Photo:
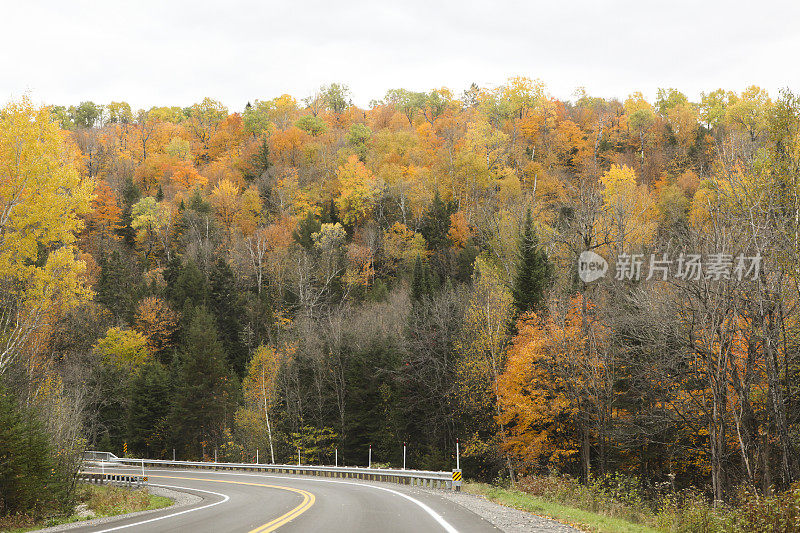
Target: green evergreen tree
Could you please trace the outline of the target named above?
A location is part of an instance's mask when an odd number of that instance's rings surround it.
[[[116,232],[122,237],[125,244],[131,248],[135,246],[136,231],[131,227],[132,219],[132,207],[141,197],[141,191],[134,183],[131,177],[128,177],[125,182],[122,188],[122,213],[121,215],[122,227]]]
[[[135,289],[129,262],[125,261],[119,251],[115,250],[106,256],[101,256],[99,264],[100,268],[100,275],[95,288],[95,301],[104,305],[112,314],[117,322],[130,322],[134,311]]]
[[[167,283],[165,294],[175,307],[179,309],[183,308],[188,301],[192,307],[205,305],[208,294],[208,288],[205,275],[199,269],[194,261],[188,260],[185,265],[181,266],[178,260],[174,260],[169,264],[164,276]]]
[[[412,273],[411,286],[411,296],[412,302],[419,302],[424,297],[430,295],[431,291],[430,275],[428,267],[423,263],[421,258],[418,254],[415,261]]]
[[[127,441],[131,451],[151,458],[163,456],[166,449],[166,421],[170,408],[169,398],[170,386],[169,374],[159,362],[153,362],[143,366],[132,381],[130,399],[128,406],[127,421]]]
[[[448,232],[450,227],[450,215],[455,212],[455,206],[451,203],[443,202],[437,190],[430,205],[424,214],[420,231],[425,239],[429,249],[433,251],[443,250],[449,246]]]
[[[299,222],[296,228],[293,232],[293,239],[307,250],[312,252],[314,245],[312,235],[321,230],[321,222],[313,212],[309,212],[306,217]]]
[[[469,283],[473,276],[474,264],[475,260],[479,254],[478,248],[473,244],[472,239],[469,239],[463,249],[458,252],[455,259],[456,266],[455,279],[463,283]]]
[[[329,202],[322,206],[322,212],[320,218],[320,223],[327,223],[334,224],[341,221],[338,215],[338,211],[335,204],[335,200],[331,199]]]
[[[189,204],[189,209],[201,214],[209,214],[211,211],[211,204],[204,198],[199,189],[200,188],[195,188],[190,199]]]
[[[174,287],[176,287],[182,268],[181,260],[177,257],[173,257],[167,264],[164,270],[163,275],[166,286],[165,289],[165,294],[166,298],[175,303],[173,298],[174,294]]]
[[[377,279],[369,291],[367,295],[367,300],[374,302],[380,302],[388,300],[389,292],[388,287],[384,281],[380,279]]]
[[[0,516],[15,514],[24,514],[35,517],[64,512],[71,507],[72,499],[72,485],[70,481],[70,472],[65,471],[64,462],[58,460],[44,428],[35,412],[20,406],[14,397],[0,385]]]
[[[237,290],[233,272],[227,262],[220,258],[213,267],[210,276],[209,305],[215,316],[221,341],[230,364],[239,377],[244,376],[248,353],[246,348],[241,340],[241,329],[243,304],[241,296]]]
[[[255,179],[265,174],[272,166],[271,156],[267,136],[262,137],[261,143],[251,159],[251,170],[246,174],[245,178]]]
[[[214,318],[203,306],[193,312],[190,324],[185,332],[176,367],[175,396],[170,417],[170,424],[176,444],[190,457],[201,457],[204,444],[208,453],[213,446],[220,444],[224,431],[235,409],[238,383],[226,364],[223,348],[218,336]]]
[[[396,451],[398,421],[393,407],[399,403],[398,393],[394,380],[375,379],[376,375],[398,373],[401,363],[401,354],[393,339],[388,337],[372,340],[366,347],[346,346],[348,354],[344,369],[347,387],[347,396],[352,403],[352,408],[348,410],[344,423],[343,437],[345,450],[351,450],[343,459],[362,464],[366,464],[369,444],[373,445],[373,459],[390,457],[389,449]]]
[[[93,444],[94,448],[119,454],[123,452],[123,444],[127,436],[125,416],[130,392],[130,373],[126,370],[113,364],[98,361],[92,385],[98,392],[93,401],[88,407],[88,411],[93,413],[96,424],[96,433]]]
[[[542,311],[545,305],[546,292],[552,283],[553,275],[553,268],[544,250],[540,247],[537,234],[533,225],[531,212],[528,208],[522,233],[520,237],[517,259],[516,273],[513,283],[512,292],[515,306],[519,315],[531,311],[537,312]]]

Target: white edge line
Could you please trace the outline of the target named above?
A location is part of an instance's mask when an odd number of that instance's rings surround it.
[[[198,489],[187,487],[180,487],[169,485],[153,484],[149,484],[149,486],[154,486],[200,492],[212,494],[223,497],[223,500],[199,507],[186,510],[167,515],[146,520],[102,530],[95,533],[104,533],[141,525],[161,520],[170,518],[188,513],[206,509],[229,501],[230,497],[227,495],[211,491]]]
[[[404,498],[412,502],[421,508],[437,522],[443,529],[449,533],[458,533],[458,530],[449,523],[440,515],[430,507],[424,503],[404,493],[387,488],[375,485],[345,481],[324,479],[316,479],[312,477],[296,477],[272,475],[267,473],[259,474],[255,474],[223,472],[227,476],[265,477],[273,479],[281,479],[309,481],[316,482],[345,484],[363,487],[368,487],[388,492]],[[180,472],[200,475],[205,473],[214,474],[219,474],[220,472],[210,472],[187,470],[163,469],[148,469],[149,472]]]

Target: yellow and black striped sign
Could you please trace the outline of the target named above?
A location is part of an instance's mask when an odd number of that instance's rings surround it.
[[[455,482],[459,482],[459,484],[462,480],[462,474],[461,470],[453,470],[452,475],[452,480]]]

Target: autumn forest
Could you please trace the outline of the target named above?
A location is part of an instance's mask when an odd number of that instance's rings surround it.
[[[402,467],[402,444],[408,443],[408,468],[448,470],[455,466],[455,441],[459,439],[465,478],[514,484],[533,476],[560,475],[586,483],[604,476],[624,476],[649,495],[692,490],[710,502],[736,503],[742,490],[763,495],[787,491],[800,475],[800,95],[759,89],[709,91],[693,102],[677,89],[662,89],[651,102],[635,91],[623,100],[597,98],[580,89],[570,101],[555,99],[542,82],[517,76],[496,87],[420,92],[394,88],[364,109],[352,104],[346,84],[329,84],[312,94],[251,100],[243,109],[229,109],[211,97],[187,106],[134,110],[124,101],[39,106],[26,96],[0,109],[0,391],[0,419],[39,435],[36,447],[64,471],[64,495],[83,449],[103,450],[135,457],[248,461],[303,462],[365,466],[370,445],[374,464]],[[747,275],[646,276],[650,258],[683,255],[760,257],[760,269]],[[579,256],[587,250],[609,261],[606,275],[590,283],[579,277]],[[619,257],[644,257],[642,276],[619,276]],[[18,500],[0,501],[0,512],[33,506],[22,489]]]

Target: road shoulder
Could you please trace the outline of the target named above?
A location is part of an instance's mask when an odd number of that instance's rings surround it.
[[[476,514],[506,533],[580,533],[580,530],[565,524],[527,512],[504,506],[490,501],[482,496],[448,490],[426,489],[417,489],[421,491],[437,495],[460,505]]]

